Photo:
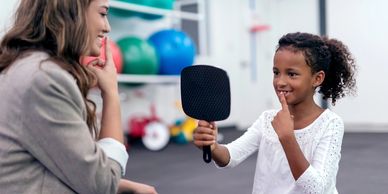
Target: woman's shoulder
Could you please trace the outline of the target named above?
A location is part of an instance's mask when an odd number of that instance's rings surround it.
[[[37,73],[49,73],[47,74],[54,73],[67,73],[64,69],[59,66],[59,64],[51,60],[49,60],[50,56],[47,53],[39,51],[33,51],[23,54],[22,57],[14,62],[13,66],[14,67],[9,70],[11,71],[19,73],[21,75],[25,75],[30,74],[33,76]]]
[[[30,73],[36,72],[39,68],[43,62],[49,58],[49,56],[47,53],[40,51],[26,51],[19,56],[17,60],[15,60],[7,72],[7,74],[13,74],[18,73],[20,74],[29,72]]]
[[[12,66],[7,73],[10,80],[11,81],[19,86],[19,88],[24,86],[26,87],[30,87],[36,84],[48,86],[50,83],[57,82],[63,84],[75,84],[74,78],[66,71],[53,61],[49,60],[49,55],[44,52],[35,51],[33,52],[25,53],[20,59],[16,60]]]
[[[8,90],[15,90],[11,88],[17,88],[18,92],[17,92],[20,97],[27,96],[32,92],[40,93],[43,95],[49,93],[62,93],[68,96],[80,96],[76,81],[70,73],[63,69],[60,65],[49,59],[49,55],[47,53],[34,51],[25,54],[13,63],[11,67],[6,72],[4,80],[7,84]]]

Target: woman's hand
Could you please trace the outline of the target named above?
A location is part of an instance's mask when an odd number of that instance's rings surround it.
[[[105,42],[105,61],[103,61],[99,58],[97,58],[88,63],[87,66],[96,76],[97,78],[97,84],[103,94],[105,93],[116,92],[118,91],[117,74],[116,68],[114,63],[110,45],[108,42],[108,37],[106,37]]]
[[[202,149],[203,146],[211,146],[211,151],[213,151],[217,146],[217,141],[216,141],[218,133],[218,129],[215,124],[214,122],[209,123],[209,122],[201,120],[200,120],[197,127],[194,131],[193,135],[193,139],[194,145],[195,145],[199,148]]]
[[[117,193],[119,194],[124,193],[143,194],[157,194],[157,193],[154,187],[152,186],[136,182],[123,179],[121,179],[119,183],[119,188]]]
[[[100,59],[94,60],[86,65],[97,77],[97,84],[101,91],[101,95],[103,100],[101,116],[100,133],[98,136],[99,139],[108,138],[112,138],[122,143],[124,142],[123,133],[121,123],[121,119],[120,100],[118,90],[117,75],[116,68],[114,64],[111,50],[109,42],[107,37],[105,40],[105,63]]]

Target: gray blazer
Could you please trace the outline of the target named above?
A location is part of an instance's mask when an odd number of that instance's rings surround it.
[[[82,96],[73,77],[67,72],[51,61],[44,61],[49,56],[42,52],[33,52],[14,63],[7,71],[0,74],[0,194],[63,194],[72,193],[95,194],[101,193],[105,194],[115,193],[122,173],[118,163],[108,158],[93,138],[86,123],[86,111]]]

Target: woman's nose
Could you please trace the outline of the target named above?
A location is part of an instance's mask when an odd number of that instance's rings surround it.
[[[108,20],[105,21],[104,31],[105,33],[109,33],[111,31],[111,27]]]

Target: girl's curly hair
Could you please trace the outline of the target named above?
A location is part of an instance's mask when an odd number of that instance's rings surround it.
[[[334,105],[338,99],[348,94],[355,94],[356,86],[355,74],[356,70],[355,61],[348,49],[341,41],[307,33],[295,32],[297,33],[289,33],[280,38],[276,52],[277,51],[283,49],[289,49],[302,52],[305,58],[307,64],[311,67],[312,73],[315,73],[321,70],[325,72],[325,78],[322,84],[321,84],[318,92],[322,94],[324,99],[331,99],[332,104]]]

